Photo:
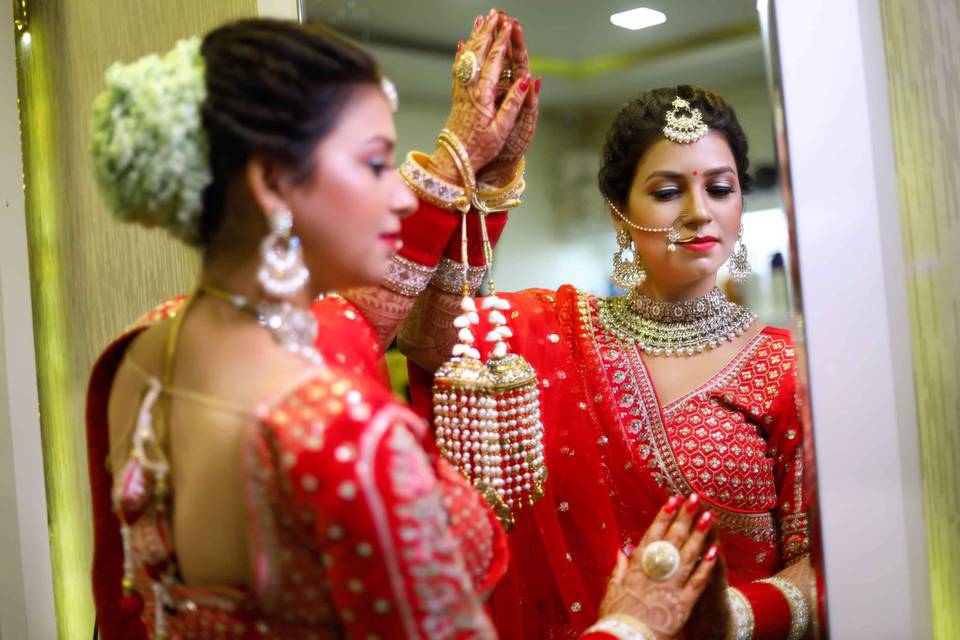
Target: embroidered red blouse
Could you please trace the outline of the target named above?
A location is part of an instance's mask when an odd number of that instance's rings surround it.
[[[126,486],[115,487],[105,463],[108,453],[107,407],[112,380],[132,339],[148,324],[175,315],[181,300],[166,302],[109,347],[94,367],[88,395],[87,430],[95,524],[94,589],[101,638],[127,640],[164,634],[169,638],[493,638],[495,633],[478,595],[491,588],[505,570],[507,554],[502,529],[484,502],[436,451],[423,421],[392,398],[380,375],[381,350],[370,326],[355,308],[341,298],[329,297],[313,307],[322,328],[320,349],[327,363],[275,398],[261,404],[247,436],[246,483],[255,583],[247,587],[199,588],[172,581],[164,593],[156,591],[152,579],[176,561],[167,517],[152,507],[139,514],[123,513],[130,527],[138,597],[122,597],[123,562],[120,523],[111,505],[111,490],[124,494]]]

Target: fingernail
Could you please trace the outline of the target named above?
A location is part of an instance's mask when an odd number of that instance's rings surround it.
[[[483,23],[483,17],[479,14],[475,20],[474,26],[474,30],[478,29]]]
[[[702,514],[697,523],[696,529],[702,532],[707,530],[711,526],[713,519],[714,515],[713,511],[708,510]]]
[[[492,20],[497,14],[496,8],[492,8],[489,13],[487,18],[488,20]]]
[[[541,88],[542,82],[542,77],[538,77],[535,82],[534,85],[534,89],[537,94],[539,94]]]
[[[464,45],[463,41],[461,40],[462,41],[458,41],[457,48],[457,52],[458,54],[461,53]]]
[[[715,544],[710,547],[704,556],[704,560],[709,561],[713,561],[716,557],[719,551],[719,545]]]
[[[527,73],[520,82],[519,87],[521,91],[526,91],[530,85],[531,79],[530,75]]]
[[[623,553],[629,558],[632,554],[635,549],[635,546],[631,544],[628,544],[623,547]]]
[[[673,514],[677,509],[681,503],[683,499],[679,496],[675,495],[671,496],[664,507],[664,511],[669,515]]]
[[[686,504],[686,509],[689,513],[693,513],[699,508],[700,498],[697,493],[692,493],[688,498]]]

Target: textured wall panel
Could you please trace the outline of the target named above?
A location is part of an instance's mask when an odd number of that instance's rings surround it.
[[[205,31],[228,19],[257,14],[257,0],[131,2],[127,0],[62,0],[30,3],[32,43],[19,52],[25,174],[42,430],[59,634],[61,638],[85,638],[91,635],[93,623],[89,578],[91,539],[83,423],[83,400],[91,363],[108,340],[162,298],[186,290],[194,280],[197,256],[161,234],[116,224],[107,213],[96,189],[88,156],[90,107],[93,97],[103,88],[103,72],[113,60],[131,60],[148,52],[168,49],[177,39]]]
[[[960,3],[956,0],[881,0],[905,248],[923,473],[929,554],[934,637],[943,640],[960,638],[960,464],[960,306]]]

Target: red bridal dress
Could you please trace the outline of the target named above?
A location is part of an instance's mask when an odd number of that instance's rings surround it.
[[[109,469],[108,402],[113,380],[130,344],[148,325],[175,316],[183,299],[165,302],[108,347],[95,365],[89,387],[86,422],[95,534],[93,584],[100,636],[106,640],[134,640],[138,638],[281,638],[288,639],[491,638],[497,637],[480,598],[504,572],[507,556],[503,531],[487,505],[436,451],[425,422],[395,400],[381,377],[379,342],[361,313],[344,299],[332,296],[313,305],[321,330],[318,347],[326,362],[276,396],[259,402],[246,437],[245,482],[254,582],[245,586],[184,584],[179,578],[168,510],[149,494],[156,481],[144,467],[129,463],[116,478]],[[148,389],[158,388],[159,381],[144,381]]]
[[[637,543],[669,495],[701,494],[706,507],[715,510],[729,581],[752,607],[753,638],[789,638],[797,633],[791,609],[801,605],[766,580],[808,552],[801,430],[795,400],[795,352],[789,331],[765,328],[720,371],[683,397],[664,405],[658,397],[636,343],[612,333],[600,320],[599,299],[566,285],[556,291],[532,290],[500,295],[510,300],[511,351],[522,355],[538,371],[547,475],[544,497],[532,506],[515,512],[516,521],[508,536],[512,562],[490,599],[500,638],[530,640],[572,638],[597,619],[597,611],[618,550]],[[413,368],[414,406],[428,409],[430,376]],[[487,335],[483,322],[476,335]]]

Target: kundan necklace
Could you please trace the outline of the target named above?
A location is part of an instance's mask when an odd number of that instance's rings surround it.
[[[705,296],[676,303],[657,300],[634,290],[629,295],[605,299],[600,302],[599,318],[605,327],[620,338],[636,341],[641,350],[652,356],[691,356],[716,347],[741,335],[757,319],[753,313],[741,305],[728,301],[718,287]]]
[[[255,305],[249,302],[245,296],[233,293],[208,285],[203,285],[198,289],[202,293],[226,302],[238,309],[254,316],[259,324],[267,329],[276,342],[286,350],[302,357],[315,364],[322,364],[322,358],[315,345],[319,327],[316,317],[309,310],[300,308],[286,301],[273,303],[264,302]]]

